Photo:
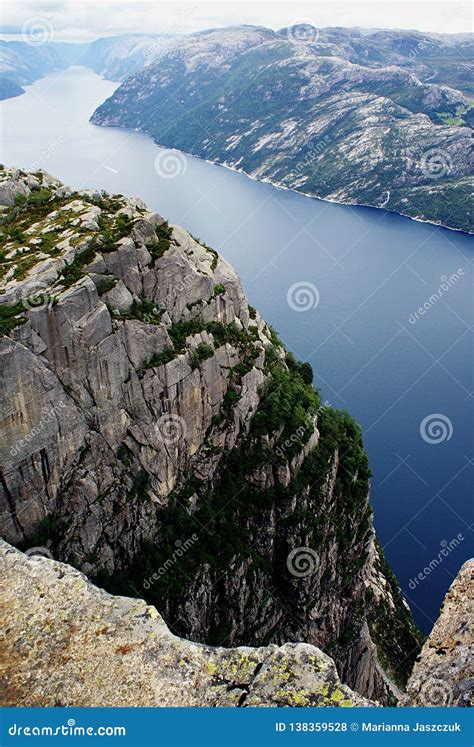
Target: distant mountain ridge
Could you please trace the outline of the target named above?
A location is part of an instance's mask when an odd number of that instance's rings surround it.
[[[0,41],[0,80],[6,77],[19,85],[29,84],[49,73],[66,68],[72,65],[81,65],[90,68],[107,79],[120,81],[141,69],[152,60],[156,58],[161,49],[173,43],[175,36],[166,34],[131,34],[114,37],[101,38],[92,42],[69,43],[65,42],[48,42],[37,46],[24,41]]]
[[[23,42],[0,43],[0,90],[4,98],[22,93],[16,88],[54,70],[80,63],[108,79],[125,82],[92,114],[92,123],[131,128],[150,134],[158,144],[189,153],[315,197],[337,202],[378,207],[458,230],[472,232],[472,186],[471,175],[472,127],[474,119],[472,74],[474,45],[472,34],[449,35],[378,29],[316,28],[306,24],[278,31],[254,26],[239,26],[174,37],[163,35],[130,35],[100,39],[86,44],[49,43],[36,48]]]
[[[470,165],[473,105],[465,93],[443,82],[455,79],[467,92],[468,51],[472,49],[472,40],[403,32],[321,29],[305,26],[275,32],[249,27],[216,30],[193,35],[160,55],[159,59],[125,81],[91,118],[92,123],[132,128],[149,133],[159,145],[190,153],[309,195],[343,203],[382,207],[405,215],[465,231],[472,231]]]
[[[424,81],[452,86],[468,96],[474,96],[474,86],[471,61],[474,55],[473,34],[436,34],[411,31],[336,27],[310,31],[320,55],[340,57],[354,63],[376,66],[382,61],[409,69]],[[29,43],[28,39],[8,41],[0,40],[0,76],[6,76],[20,85],[32,83],[46,73],[76,64],[85,65],[108,78],[114,72],[116,80],[123,80],[173,47],[181,47],[183,39],[190,40],[216,33],[226,33],[226,28],[184,35],[163,33],[153,34],[129,34],[100,38],[91,42],[46,42],[42,44]],[[247,32],[247,36],[260,31],[262,38],[255,37],[255,42],[288,37],[289,29],[283,29],[277,32],[267,28],[243,25],[229,29]],[[298,43],[298,33],[294,38]]]

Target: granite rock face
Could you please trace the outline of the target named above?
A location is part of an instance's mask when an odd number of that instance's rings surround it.
[[[421,652],[408,681],[407,696],[409,704],[421,706],[474,706],[474,632],[473,628],[474,610],[474,558],[463,565],[446,596],[438,619]]]
[[[44,172],[32,174],[5,168],[0,174],[0,193],[3,197],[0,359],[4,384],[0,457],[2,466],[0,530],[5,540],[21,548],[44,547],[56,559],[72,564],[114,593],[144,597],[156,606],[174,633],[208,644],[232,646],[304,641],[325,650],[335,661],[342,681],[368,698],[393,703],[403,688],[421,639],[397,583],[376,544],[368,495],[370,474],[359,427],[348,415],[322,405],[311,384],[312,370],[286,353],[276,334],[247,302],[238,276],[219,254],[151,211],[137,198],[73,191]]]
[[[2,574],[1,609],[0,618],[2,633],[2,706],[232,706],[350,706],[375,705],[340,683],[334,662],[319,649],[305,643],[289,643],[279,647],[223,649],[204,646],[173,636],[155,608],[138,599],[112,596],[92,585],[84,575],[67,565],[39,556],[22,554],[0,540],[0,569]]]

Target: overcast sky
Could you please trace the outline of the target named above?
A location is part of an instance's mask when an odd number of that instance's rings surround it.
[[[281,2],[245,0],[212,2],[179,0],[171,2],[127,0],[3,0],[0,32],[4,38],[20,33],[23,25],[34,19],[46,19],[53,27],[55,40],[81,40],[122,33],[188,32],[243,23],[267,26],[276,29],[306,21],[316,26],[353,26],[411,29],[450,33],[472,31],[472,16],[470,3],[455,0],[451,2],[375,0],[368,2],[329,0],[325,2]]]

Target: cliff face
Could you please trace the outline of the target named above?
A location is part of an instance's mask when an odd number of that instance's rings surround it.
[[[2,679],[4,688],[0,692],[0,701],[3,706],[236,706],[356,706],[373,704],[340,683],[333,661],[317,648],[303,643],[287,644],[281,647],[227,649],[202,646],[173,636],[154,607],[149,606],[142,600],[111,596],[95,587],[80,573],[69,566],[41,557],[23,555],[0,540],[0,566],[3,580],[1,596],[1,628],[8,631],[2,644]]]
[[[408,682],[407,693],[409,704],[421,706],[474,706],[474,633],[473,626],[474,604],[474,560],[469,560],[463,566],[446,595],[439,617],[420,654]]]
[[[90,192],[75,193],[44,173],[0,172],[0,201],[3,205],[3,267],[0,355],[5,388],[1,450],[2,472],[2,533],[6,540],[21,547],[44,546],[53,556],[82,570],[110,590],[144,597],[156,605],[174,632],[212,645],[257,645],[301,640],[321,647],[335,659],[341,679],[365,696],[390,703],[404,684],[420,640],[397,584],[375,543],[368,493],[369,472],[358,425],[347,415],[323,406],[311,385],[311,369],[287,354],[277,336],[247,303],[239,279],[229,265],[213,250],[148,210],[140,200]]]

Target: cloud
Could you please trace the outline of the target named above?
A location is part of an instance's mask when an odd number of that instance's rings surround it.
[[[56,40],[90,39],[124,33],[139,33],[188,32],[230,25],[249,24],[262,25],[278,29],[307,18],[317,26],[353,26],[415,29],[451,33],[471,30],[471,15],[470,4],[462,1],[445,2],[398,0],[374,0],[365,3],[358,0],[334,1],[323,3],[294,2],[288,3],[267,1],[253,2],[249,0],[210,2],[182,0],[171,2],[153,2],[146,0],[35,0],[5,0],[2,16],[1,34],[19,34],[24,23],[32,18],[46,18],[53,26]]]

